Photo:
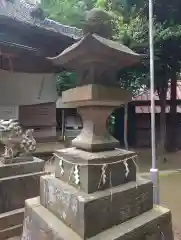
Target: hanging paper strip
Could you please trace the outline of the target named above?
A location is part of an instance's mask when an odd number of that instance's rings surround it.
[[[80,181],[79,168],[79,167],[80,166],[76,165],[75,164],[74,173],[75,184],[77,185],[81,182]]]
[[[59,164],[60,170],[60,174],[63,175],[64,174],[63,161],[64,160],[60,159]]]

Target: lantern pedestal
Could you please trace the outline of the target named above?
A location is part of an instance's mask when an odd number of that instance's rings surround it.
[[[114,88],[108,88],[98,85],[89,85],[66,91],[63,95],[64,103],[76,104],[83,119],[83,129],[79,136],[72,142],[73,148],[59,149],[54,153],[56,168],[54,176],[42,176],[40,183],[40,198],[31,199],[26,201],[26,207],[24,225],[22,240],[29,238],[34,239],[79,240],[83,239],[98,240],[104,239],[113,240],[140,240],[145,239],[162,240],[163,238],[167,240],[173,240],[171,218],[171,212],[163,207],[153,207],[153,187],[151,181],[136,177],[136,153],[118,148],[117,142],[114,138],[110,136],[106,129],[106,120],[114,107],[118,106],[118,102],[122,103],[129,100],[129,94],[125,98],[121,89],[114,92]],[[119,96],[119,102],[116,96]]]
[[[131,240],[168,240],[173,240],[173,237],[171,221],[171,214],[169,210],[164,208],[160,206],[154,206],[151,210],[135,218],[129,220],[122,224],[116,225],[110,229],[104,230],[99,234],[93,237],[85,239],[92,240]],[[50,240],[52,239],[59,240],[65,239],[68,240],[80,240],[84,239],[77,234],[68,226],[54,214],[46,208],[40,204],[39,198],[34,198],[26,201],[26,208],[24,228],[23,235],[25,237],[31,236],[36,237],[32,239]],[[92,222],[96,222],[98,214],[96,212],[93,218],[92,217]],[[21,238],[24,239],[29,239],[27,238]],[[96,223],[99,224],[99,222]]]
[[[110,135],[107,129],[107,120],[111,113],[112,113],[116,106],[118,107],[125,102],[131,101],[131,94],[125,90],[113,87],[106,88],[105,86],[97,84],[90,84],[90,85],[78,87],[67,91],[63,93],[63,99],[66,104],[70,104],[76,106],[82,119],[83,123],[83,128],[80,134],[72,142],[72,146],[81,149],[92,152],[96,152],[108,150],[113,150],[120,145],[118,141]]]

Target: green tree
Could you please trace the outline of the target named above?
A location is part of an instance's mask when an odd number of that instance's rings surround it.
[[[170,135],[166,138],[171,140],[168,145],[175,145],[175,144],[171,136],[176,135],[175,127],[176,107],[176,77],[178,72],[180,72],[180,63],[181,49],[180,47],[181,27],[180,23],[181,19],[180,14],[181,4],[179,0],[167,1],[159,0],[154,2],[154,17],[155,37],[154,41],[155,55],[155,59],[158,58],[155,65],[155,87],[158,93],[161,102],[160,131],[161,139],[160,144],[162,149],[165,144],[166,134],[166,121],[165,117],[166,97],[168,87],[168,83],[171,79],[171,100],[172,98],[171,107],[171,121],[169,125],[169,131]],[[117,23],[116,21],[118,31],[117,39],[121,39],[123,43],[129,46],[137,52],[149,55],[148,10],[148,1],[144,0],[136,1],[129,0],[119,1],[117,8],[116,2],[108,1],[101,0],[101,7],[107,7],[108,11],[113,11],[114,15],[118,15],[122,14],[124,22],[124,25],[117,17]],[[132,88],[137,93],[137,85],[143,86],[147,85],[149,88],[149,66],[148,61],[145,61],[143,66],[130,69],[126,69],[120,73],[120,84],[127,88]]]
[[[45,12],[47,16],[53,20],[57,21],[63,24],[68,25],[79,27],[82,27],[82,24],[84,20],[84,14],[86,10],[86,5],[84,1],[78,0],[63,0],[65,1],[57,0],[42,0],[41,3],[41,7]]]
[[[77,79],[76,73],[74,72],[69,72],[65,71],[59,74],[57,74],[57,83],[56,81],[57,91],[58,93],[61,97],[62,92],[74,87],[76,87]]]
[[[161,103],[162,109],[161,119],[163,119],[163,108],[165,112],[166,95],[168,84],[171,79],[171,107],[170,112],[171,116],[168,128],[167,144],[168,148],[174,150],[176,146],[176,137],[174,139],[170,136],[176,136],[176,130],[177,125],[175,121],[176,121],[176,88],[177,76],[180,71],[181,51],[181,18],[180,14],[181,6],[181,2],[177,0],[170,1],[166,0],[160,0],[156,1],[153,1],[154,5],[154,13],[155,41],[154,45],[155,49],[155,56],[158,56],[160,60],[156,63],[155,76],[155,85],[159,95]],[[148,33],[146,29],[143,30],[143,26],[142,22],[145,22],[148,27],[148,1],[143,0],[142,6],[137,12],[137,18],[141,24],[141,25],[137,22],[131,20],[128,25],[129,30],[127,33],[131,33],[130,38],[132,38],[132,44],[136,39],[136,44],[140,45],[140,47],[147,46],[146,49],[142,49],[143,51],[148,49]],[[139,29],[135,28],[139,25]],[[163,122],[159,125],[163,126]]]

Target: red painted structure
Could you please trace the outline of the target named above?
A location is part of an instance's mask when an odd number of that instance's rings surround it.
[[[150,102],[150,90],[148,90],[143,93],[139,95],[134,98],[133,99],[134,104],[136,107],[136,113],[140,114],[143,113],[147,114],[150,113],[151,109]],[[181,80],[180,80],[178,81],[177,82],[177,101],[178,99],[177,113],[181,113]],[[161,110],[159,102],[159,97],[156,91],[155,94],[155,102],[156,104],[155,109],[155,113],[160,113]],[[166,113],[169,113],[170,111],[169,100],[170,102],[171,92],[170,85],[169,85],[167,93],[167,102]]]
[[[151,113],[150,91],[148,90],[138,96],[134,98],[132,103],[135,107],[135,137],[135,145],[139,147],[150,147],[151,145],[151,118],[150,111]],[[178,148],[181,148],[181,95],[181,81],[178,81],[177,84],[177,133],[178,131],[177,138],[177,142]],[[155,93],[155,103],[156,125],[156,138],[157,142],[159,141],[160,129],[160,111],[161,113],[160,101],[157,93]],[[170,98],[171,92],[170,85],[169,85],[167,93],[166,117],[167,121],[168,121],[170,113]]]

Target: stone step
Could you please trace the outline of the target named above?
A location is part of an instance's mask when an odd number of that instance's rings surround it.
[[[136,181],[136,167],[135,163],[133,159],[131,159],[135,154],[135,153],[121,149],[116,149],[111,151],[93,152],[89,152],[82,150],[74,148],[67,148],[58,150],[54,153],[55,155],[55,163],[56,167],[55,176],[65,182],[67,182],[77,188],[87,193],[91,193],[109,188],[131,181]],[[79,184],[75,184],[75,173],[74,175],[75,166],[77,167],[80,181],[79,180]],[[104,184],[101,178],[102,174],[103,164],[105,169],[106,178]],[[100,164],[95,166],[94,164]],[[125,158],[127,160],[124,162]]]
[[[12,164],[24,162],[30,162],[34,161],[34,157],[32,156],[18,156],[20,157],[6,158],[1,157],[0,160],[2,164]]]
[[[94,236],[102,231],[110,228],[115,225],[119,224],[139,215],[153,208],[153,189],[151,181],[144,179],[138,178],[136,182],[132,182],[105,190],[89,194],[82,192],[58,179],[53,176],[48,175],[46,176],[42,176],[40,182],[40,200],[42,205],[53,213],[68,226],[69,226],[79,235],[83,238],[88,238]],[[95,217],[97,221],[92,221]]]
[[[11,227],[19,225],[23,223],[24,215],[24,208],[20,208],[22,209],[18,209],[4,213],[0,214],[0,231],[5,230],[3,229],[11,228]]]
[[[0,239],[3,240],[11,238],[15,236],[20,236],[20,235],[22,232],[23,227],[21,223],[20,225],[18,225],[5,229],[0,231]]]
[[[23,208],[25,203],[25,200],[29,198],[35,197],[39,195],[39,191],[40,177],[41,176],[45,174],[45,172],[35,172],[37,173],[32,173],[20,175],[12,176],[0,179],[0,213],[3,213],[11,211],[16,209]]]
[[[88,240],[164,240],[173,240],[172,228],[171,223],[171,214],[169,210],[156,205],[152,210],[149,211],[126,222],[113,227],[91,238],[85,238]],[[39,198],[26,200],[25,219],[23,229],[23,235],[22,239],[31,239],[36,240],[40,239],[53,240],[82,240],[82,238],[75,233],[72,229],[67,226],[52,213],[47,209],[40,205]],[[95,222],[97,217],[95,216]]]
[[[43,171],[44,167],[44,160],[35,157],[34,156],[33,161],[25,161],[8,164],[4,164],[0,163],[0,181],[1,179],[2,178],[19,175],[24,174],[39,172]]]

